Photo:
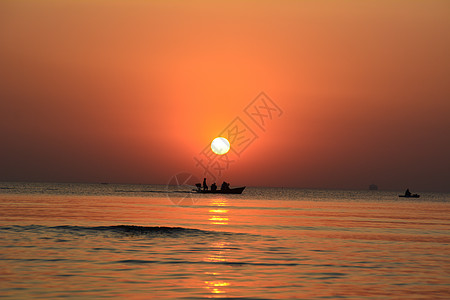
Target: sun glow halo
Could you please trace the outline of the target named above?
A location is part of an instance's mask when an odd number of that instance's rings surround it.
[[[216,137],[211,143],[211,148],[213,152],[219,155],[223,155],[227,153],[230,149],[230,144],[228,140],[226,138],[222,137]]]

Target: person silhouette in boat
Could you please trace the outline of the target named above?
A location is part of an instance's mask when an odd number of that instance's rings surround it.
[[[208,186],[206,182],[206,178],[204,178],[203,183],[203,190],[206,191],[208,190]]]
[[[229,190],[230,189],[229,185],[230,187],[230,184],[224,181],[222,184],[221,189],[222,190]]]
[[[211,191],[213,191],[213,192],[217,190],[217,186],[215,182],[211,185]]]
[[[410,197],[411,195],[411,193],[407,187],[407,191],[406,189],[405,194],[406,197]]]

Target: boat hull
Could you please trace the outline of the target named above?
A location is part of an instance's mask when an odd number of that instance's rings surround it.
[[[246,187],[244,186],[245,187],[231,188],[233,189],[223,190],[218,190],[214,191],[208,190],[195,190],[196,192],[206,194],[242,194],[242,193]]]
[[[421,196],[417,194],[414,194],[409,196],[405,195],[398,195],[398,197],[409,198],[418,198]]]

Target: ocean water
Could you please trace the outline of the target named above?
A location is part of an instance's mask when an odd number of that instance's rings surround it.
[[[200,195],[162,186],[91,184],[0,183],[0,299],[52,299],[57,298],[82,299],[201,299],[205,298],[272,299],[450,299],[450,194],[422,193],[420,199],[401,199],[396,196],[402,192],[373,191],[335,191],[270,188],[247,188],[242,195]]]

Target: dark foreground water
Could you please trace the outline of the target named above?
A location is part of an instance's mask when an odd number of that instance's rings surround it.
[[[248,188],[243,195],[194,195],[156,186],[0,183],[0,298],[23,299],[34,298],[192,299],[207,298],[274,299],[318,299],[322,298],[383,299],[450,299],[450,198],[448,194],[423,193],[420,199],[408,201],[400,200],[395,192],[369,191],[336,191]]]

